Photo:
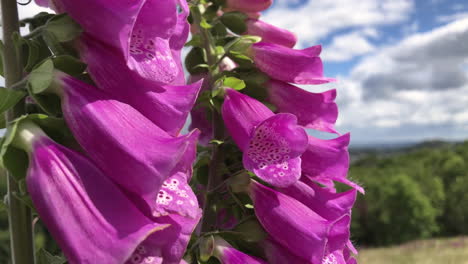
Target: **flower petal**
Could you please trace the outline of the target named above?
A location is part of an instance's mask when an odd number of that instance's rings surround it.
[[[272,25],[257,19],[247,19],[246,23],[247,27],[247,31],[246,34],[259,36],[262,38],[262,42],[272,43],[284,46],[290,48],[294,47],[297,41],[296,36],[291,32],[287,30],[280,28],[276,27]]]
[[[187,135],[175,138],[169,135],[151,122],[130,106],[111,98],[94,87],[68,76],[60,75],[61,82],[64,87],[64,97],[62,101],[62,107],[65,118],[76,139],[87,153],[105,173],[137,199],[142,199],[140,206],[146,207],[150,216],[155,204],[156,196],[163,182],[170,176],[177,172],[190,173],[195,158],[196,142],[199,132],[195,131]]]
[[[360,186],[346,178],[349,165],[349,155],[347,147],[348,147],[350,140],[350,135],[349,133],[331,140],[325,140],[319,139],[309,136],[309,144],[307,149],[301,157],[302,159],[302,171],[304,175],[314,181],[327,185],[333,184],[330,180],[341,182],[350,186],[362,193],[364,193],[364,189]]]
[[[171,36],[177,25],[178,20],[176,0],[161,0],[153,1],[145,1],[139,11],[138,16],[133,25],[128,52],[124,55],[127,57],[127,65],[142,77],[149,80],[156,80],[159,82],[168,84],[173,82],[179,75],[182,68],[177,67],[180,63],[175,59],[181,59],[173,57],[171,46]]]
[[[336,97],[336,90],[332,90],[321,93],[312,93],[290,84],[284,82],[273,80],[271,80],[266,83],[268,94],[268,100],[276,106],[279,112],[290,113],[297,116],[299,124],[305,127],[327,132],[337,133],[334,126],[338,116],[338,109],[337,105],[334,101]]]
[[[218,237],[216,237],[215,240],[214,255],[220,260],[222,264],[268,264],[263,260],[246,254],[232,247],[230,244]]]
[[[229,133],[235,142],[242,151],[247,149],[254,127],[258,125],[268,118],[274,115],[273,112],[260,102],[250,97],[232,89],[227,89],[225,100],[222,107],[222,115],[226,126]]]
[[[266,9],[271,5],[273,1],[271,0],[227,0],[226,3],[226,7],[235,10],[246,12],[258,12],[262,11]]]
[[[313,263],[302,258],[295,256],[284,247],[278,244],[271,239],[267,239],[264,243],[264,247],[266,256],[269,264],[282,264],[286,263],[291,264],[313,264]]]
[[[152,235],[147,238],[134,253],[126,264],[180,264],[187,263],[181,259],[185,252],[192,233],[200,219],[200,215],[194,219],[172,214],[167,216],[157,218],[158,223],[162,223],[169,224],[169,227],[157,233],[157,235]]]
[[[129,70],[125,63],[124,57],[111,47],[108,47],[86,35],[81,38],[81,54],[82,58],[88,65],[88,71],[98,87],[122,102],[130,104],[158,126],[172,135],[177,135],[183,126],[195,102],[202,83],[201,81],[188,85],[162,85],[154,81],[144,79],[140,76]]]
[[[270,235],[274,241],[286,248],[293,254],[297,256],[313,263],[320,263],[324,255],[328,238],[327,237],[332,223],[321,217],[302,203],[286,195],[264,186],[254,181],[251,185],[250,195],[253,201],[256,215],[261,224]]]
[[[295,183],[300,178],[301,172],[301,161],[299,156],[304,152],[307,146],[308,139],[305,130],[297,125],[297,120],[295,116],[290,114],[278,114],[266,120],[256,127],[250,140],[248,148],[244,151],[243,160],[245,168],[253,172],[263,180],[275,186],[282,187],[288,186]]]
[[[346,214],[350,214],[357,195],[356,190],[351,190],[341,193],[334,193],[325,188],[320,187],[316,184],[306,177],[286,188],[281,188],[280,191],[290,196],[299,201],[324,218],[328,220],[335,220]]]
[[[182,173],[176,173],[176,174],[167,179],[163,184],[159,192],[158,193],[156,201],[157,205],[153,214],[154,216],[158,217],[162,215],[167,215],[171,213],[175,213],[185,217],[196,218],[200,215],[200,207],[199,209],[197,198],[190,187],[187,182],[187,176]]]
[[[65,148],[48,139],[35,142],[27,178],[27,186],[33,202],[41,218],[61,248],[70,263],[124,263],[139,245],[153,232],[165,228],[166,224],[153,223],[138,210],[114,184],[97,168],[90,161],[80,154]]]
[[[259,69],[274,79],[286,82],[301,84],[317,84],[328,83],[334,79],[323,77],[323,67],[322,62],[319,56],[321,50],[321,46],[315,46],[301,50],[296,50],[272,43],[259,42],[253,45],[251,50],[254,62]]]

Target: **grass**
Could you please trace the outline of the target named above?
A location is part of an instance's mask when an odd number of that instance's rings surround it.
[[[358,264],[468,264],[468,237],[456,237],[458,238],[442,239],[437,239],[413,241],[402,245],[386,248],[376,248],[360,249],[358,259]]]

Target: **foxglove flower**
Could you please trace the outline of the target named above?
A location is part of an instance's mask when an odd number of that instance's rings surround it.
[[[134,1],[118,0],[110,2],[105,0],[52,0],[57,13],[67,13],[82,26],[84,31],[100,41],[119,50],[124,57],[129,68],[144,78],[166,84],[182,85],[184,79],[180,56],[181,48],[188,35],[188,23],[186,19],[188,12],[188,7],[186,1],[168,0],[138,0]],[[182,12],[178,15],[178,5],[180,5]]]
[[[263,260],[256,257],[250,256],[238,250],[233,247],[228,243],[222,239],[216,236],[215,240],[214,251],[214,255],[220,260],[222,264],[268,264]]]
[[[28,191],[35,207],[44,223],[61,248],[70,263],[92,264],[97,263],[124,263],[132,254],[150,236],[169,226],[151,221],[138,210],[109,178],[105,175],[90,161],[80,154],[57,144],[45,135],[38,127],[31,123],[23,124],[23,120],[18,129],[20,138],[25,140],[21,143],[29,151],[30,163],[26,179]]]
[[[182,258],[186,250],[187,245],[193,231],[200,218],[198,217],[194,219],[180,216],[181,215],[171,214],[172,215],[165,216],[155,219],[156,222],[169,224],[170,226],[145,240],[136,250],[125,264],[157,264],[166,263],[170,264],[187,263]]]
[[[257,19],[248,18],[246,21],[247,30],[245,34],[259,36],[262,38],[262,42],[278,44],[286,47],[291,48],[296,44],[297,40],[296,36],[291,32],[285,29],[279,28],[267,23]]]
[[[156,195],[166,179],[178,172],[190,175],[196,151],[196,142],[199,132],[195,131],[187,135],[175,138],[171,136],[150,121],[129,105],[118,101],[111,98],[96,88],[64,74],[58,74],[58,86],[62,86],[62,107],[65,119],[77,140],[87,153],[104,172],[136,199],[141,199],[140,206],[150,210],[150,214],[154,213],[155,207]]]
[[[266,9],[272,4],[273,0],[226,0],[226,7],[230,9],[231,10],[235,10],[249,13],[262,11]]]
[[[285,248],[294,255],[312,263],[321,263],[324,256],[336,250],[343,249],[349,239],[350,215],[345,215],[334,221],[330,221],[322,217],[305,205],[291,197],[262,185],[252,180],[249,191],[249,194],[253,201],[256,215],[261,224],[274,241]]]
[[[338,109],[337,105],[334,101],[336,97],[336,90],[332,90],[321,93],[312,93],[290,84],[283,82],[274,80],[270,80],[264,85],[267,87],[268,97],[268,101],[275,105],[277,108],[278,112],[289,113],[293,114],[297,117],[299,125],[309,128],[332,133],[337,133],[334,126],[338,116]]]
[[[307,145],[307,135],[303,128],[298,126],[296,116],[289,114],[274,114],[265,106],[261,103],[232,89],[228,89],[224,103],[222,107],[222,114],[227,128],[231,136],[243,153],[243,163],[245,168],[253,172],[263,180],[275,186],[284,187],[292,184],[298,180],[301,174],[301,162],[300,155],[304,152]]]
[[[267,259],[269,264],[282,264],[286,263],[291,264],[315,264],[315,262],[312,262],[294,255],[290,252],[283,246],[279,245],[270,238],[263,243],[264,248]],[[349,250],[345,248],[346,249],[341,250],[337,250],[332,253],[325,255],[322,260],[319,264],[356,264],[356,260],[349,255]]]
[[[98,87],[118,100],[129,104],[158,126],[167,132],[172,135],[177,135],[182,128],[190,111],[193,107],[201,87],[202,81],[195,82],[189,85],[162,85],[156,82],[142,78],[141,76],[132,71],[126,66],[124,57],[111,47],[107,47],[88,36],[81,37],[81,57],[87,64],[90,75]]]
[[[301,156],[302,162],[302,172],[304,176],[309,178],[314,181],[322,184],[331,188],[335,187],[333,181],[337,181],[349,185],[364,194],[364,189],[357,184],[347,179],[347,173],[349,166],[349,155],[347,147],[348,147],[350,140],[350,135],[349,133],[334,139],[324,140],[309,136],[309,143],[307,149]]]
[[[275,79],[286,82],[300,84],[317,84],[328,83],[334,79],[323,77],[323,67],[322,62],[319,56],[321,51],[321,47],[320,45],[300,50],[291,49],[280,45],[271,43],[259,42],[260,43],[253,44],[250,51],[250,54],[258,69]]]
[[[320,187],[308,178],[304,177],[302,179],[289,187],[280,189],[281,192],[297,200],[302,203],[325,219],[333,221],[347,214],[351,214],[351,210],[355,202],[357,193],[354,189],[341,193],[336,193],[325,188]]]

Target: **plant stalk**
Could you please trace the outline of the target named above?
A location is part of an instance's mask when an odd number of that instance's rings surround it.
[[[16,198],[15,194],[20,194],[20,189],[18,184],[10,173],[8,173],[7,180],[7,186],[8,190],[7,197],[9,213],[9,223],[11,254],[12,264],[35,264],[32,216],[31,211],[23,202]],[[21,55],[15,46],[12,38],[13,34],[19,32],[19,26],[17,5],[16,0],[1,0],[2,25],[3,29],[4,50],[3,63],[4,67],[5,87],[10,88],[14,84],[21,80],[23,73],[21,62]],[[15,119],[25,113],[25,105],[24,100],[22,100],[6,113],[6,118],[7,122]]]
[[[214,207],[214,201],[216,201],[217,195],[214,190],[223,182],[222,173],[222,165],[224,160],[223,145],[216,144],[212,144],[211,159],[209,166],[208,177],[207,191],[203,210],[201,231],[205,233],[216,230],[217,213]],[[198,25],[206,53],[207,61],[210,70],[208,78],[212,90],[217,89],[214,85],[214,79],[219,70],[217,63],[218,59],[215,50],[215,46],[213,38],[209,30],[200,26],[202,15],[198,12],[194,12],[193,16],[195,24]],[[216,109],[212,109],[212,119],[213,135],[215,140],[223,140],[225,132],[224,123],[221,114]]]

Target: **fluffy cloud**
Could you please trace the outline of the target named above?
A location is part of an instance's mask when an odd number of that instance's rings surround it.
[[[390,96],[397,90],[443,90],[460,88],[468,83],[468,77],[464,66],[468,61],[468,46],[464,44],[468,42],[468,18],[447,25],[426,33],[412,35],[394,46],[385,48],[365,59],[354,68],[351,73],[351,79],[360,83],[364,90],[364,97],[369,98]]]
[[[425,33],[415,34],[403,40],[394,46],[384,48],[364,59],[354,67],[349,76],[341,78],[341,83],[329,85],[337,87],[339,92],[339,103],[341,107],[341,117],[339,121],[339,127],[344,131],[353,131],[360,141],[372,140],[377,141],[393,139],[408,140],[419,140],[423,138],[442,137],[456,139],[465,137],[468,133],[468,112],[465,108],[468,104],[468,47],[464,44],[468,42],[468,19],[464,19]]]
[[[286,28],[300,35],[300,47],[307,46],[332,33],[340,30],[359,27],[370,27],[378,25],[386,25],[398,23],[407,20],[414,6],[413,2],[409,0],[362,0],[358,1],[346,0],[312,0],[307,2],[302,5],[292,5],[289,0],[278,0],[270,11],[268,11],[262,19],[277,26]]]
[[[331,61],[338,62],[347,61],[351,59],[356,56],[364,55],[375,50],[374,45],[369,42],[366,35],[375,33],[374,32],[362,31],[355,31],[350,33],[336,36],[332,40],[331,44],[327,45],[323,52],[321,56],[325,61]]]

